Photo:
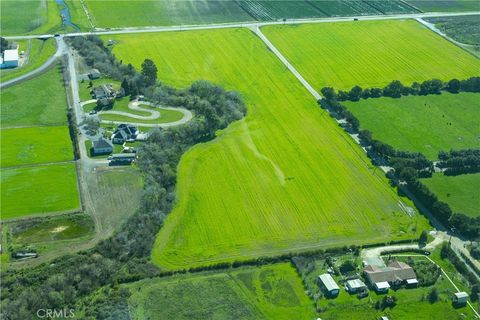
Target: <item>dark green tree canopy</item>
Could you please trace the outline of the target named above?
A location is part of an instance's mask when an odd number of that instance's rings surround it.
[[[141,66],[141,73],[146,79],[146,83],[147,81],[148,85],[152,85],[156,83],[157,77],[157,73],[158,69],[153,61],[149,59],[145,59]]]

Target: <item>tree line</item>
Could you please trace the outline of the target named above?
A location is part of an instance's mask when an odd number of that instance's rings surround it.
[[[436,79],[425,80],[422,83],[414,82],[409,86],[402,84],[400,80],[395,80],[382,88],[375,87],[371,88],[363,88],[357,85],[353,87],[349,91],[339,90],[337,93],[333,87],[325,87],[321,89],[323,95],[327,100],[348,101],[358,101],[361,99],[377,98],[384,97],[400,98],[401,96],[439,94],[443,91],[446,91],[451,93],[470,92],[480,92],[480,77],[471,77],[464,80],[452,79],[446,82]]]
[[[146,60],[141,72],[137,72],[132,65],[124,65],[121,61],[117,61],[111,52],[97,36],[74,37],[69,40],[83,57],[89,66],[97,68],[113,78],[133,84],[133,93],[141,93],[152,100],[186,108],[194,111],[195,117],[189,122],[180,126],[164,129],[155,129],[139,151],[138,166],[145,180],[140,208],[122,226],[113,236],[99,243],[92,249],[58,258],[39,266],[21,270],[6,270],[1,273],[1,317],[9,319],[35,319],[37,309],[51,309],[74,308],[79,319],[130,319],[126,300],[130,294],[127,289],[118,287],[118,283],[134,281],[159,275],[161,271],[149,262],[151,250],[156,236],[163,224],[164,219],[171,210],[176,197],[175,193],[177,166],[183,153],[196,143],[214,139],[216,131],[226,128],[231,122],[241,119],[246,113],[246,108],[240,95],[205,81],[194,82],[190,87],[180,90],[159,83],[153,73],[154,65]]]
[[[461,150],[452,150],[448,152],[442,151],[438,155],[440,161],[437,164],[438,167],[445,169],[444,174],[447,175],[456,175],[470,173],[475,173],[480,172],[480,149],[465,149]]]

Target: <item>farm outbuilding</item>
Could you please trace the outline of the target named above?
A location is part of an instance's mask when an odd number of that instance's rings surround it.
[[[101,76],[101,74],[99,70],[97,69],[92,69],[88,74],[89,79],[99,79]]]
[[[18,66],[19,56],[18,51],[18,47],[17,49],[13,49],[5,50],[0,58],[0,69],[11,68],[19,67]]]
[[[466,304],[469,296],[468,295],[466,292],[456,292],[458,293],[454,293],[453,302],[458,305],[461,305]]]
[[[339,293],[339,288],[332,276],[330,274],[326,273],[319,276],[319,285],[323,287],[326,291],[326,293],[330,296],[337,296]]]
[[[355,293],[367,290],[367,287],[364,282],[359,279],[352,279],[354,280],[349,280],[346,282],[346,286],[349,293]]]
[[[113,147],[111,143],[102,137],[97,140],[93,141],[92,152],[94,155],[109,154],[113,152]]]

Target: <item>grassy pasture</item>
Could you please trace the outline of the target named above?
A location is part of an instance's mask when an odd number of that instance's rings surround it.
[[[66,95],[63,86],[62,74],[59,68],[53,68],[40,76],[24,82],[20,85],[16,85],[2,90],[0,94],[1,105],[0,110],[2,128],[21,126],[50,125],[62,125],[67,123],[66,110]]]
[[[290,251],[295,249],[339,245],[356,241],[370,242],[393,238],[414,236],[412,230],[418,220],[419,226],[425,224],[424,218],[408,218],[398,207],[399,198],[380,173],[374,174],[367,158],[355,143],[337,125],[331,118],[323,114],[312,97],[250,31],[243,29],[227,29],[214,31],[180,32],[130,36],[120,35],[112,37],[117,41],[113,51],[117,57],[138,67],[146,57],[152,57],[159,68],[159,78],[163,82],[180,87],[188,86],[195,79],[207,79],[242,92],[248,107],[247,117],[224,130],[215,141],[195,146],[184,155],[180,164],[177,189],[178,203],[160,232],[153,251],[153,260],[162,267],[175,268]]]
[[[0,82],[6,81],[27,73],[41,66],[48,58],[54,54],[56,49],[55,42],[53,39],[43,40],[33,39],[29,40],[21,41],[19,51],[25,51],[26,55],[28,52],[28,58],[27,63],[18,68],[12,69],[4,69],[0,70]]]
[[[73,151],[68,129],[66,126],[48,126],[44,127],[34,127],[6,129],[1,129],[1,143],[2,147],[1,160],[1,168],[6,167],[57,162],[73,160]]]
[[[220,1],[204,0],[175,0],[145,1],[141,0],[116,2],[112,1],[107,1],[87,0],[85,2],[92,17],[96,27],[120,27],[174,25],[186,24],[219,23],[238,21],[249,21],[254,19],[245,12],[235,1],[229,0]]]
[[[396,79],[408,84],[434,78],[449,80],[453,78],[464,78],[477,75],[480,68],[480,61],[415,21],[407,20],[386,20],[384,21],[363,21],[322,24],[309,24],[293,26],[284,25],[262,27],[263,32],[283,54],[314,87],[319,89],[325,86],[332,86],[338,89],[349,89],[357,84],[363,87],[382,86]]]
[[[480,2],[473,0],[408,0],[407,2],[425,12],[434,12],[467,11],[476,11],[480,10]]]
[[[435,193],[440,200],[448,203],[454,212],[461,213],[474,217],[480,215],[480,197],[479,193],[480,187],[480,173],[472,174],[467,174],[455,176],[444,176],[446,175],[436,173],[430,178],[422,179],[422,182],[427,185],[430,190]]]
[[[420,152],[432,160],[438,158],[438,152],[459,149],[480,147],[480,129],[477,121],[480,117],[480,94],[470,93],[451,94],[445,92],[440,95],[414,96],[409,96],[396,99],[384,97],[376,99],[361,100],[357,102],[345,101],[344,105],[359,119],[361,128],[370,130],[375,138],[387,143],[400,150]]]
[[[312,303],[305,294],[300,280],[292,267],[286,263],[255,268],[244,268],[233,271],[218,273],[206,273],[184,276],[173,277],[166,279],[152,279],[131,284],[127,286],[132,293],[128,303],[134,319],[216,319],[313,319],[315,315]]]
[[[73,163],[28,167],[23,167],[12,169],[2,169],[1,172],[1,216],[2,220],[21,217],[36,214],[74,210],[79,208],[79,200],[75,168]]]

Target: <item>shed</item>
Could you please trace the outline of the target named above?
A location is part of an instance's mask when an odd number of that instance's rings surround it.
[[[389,283],[386,281],[382,282],[376,282],[374,285],[376,291],[380,293],[384,293],[388,292],[388,291],[390,287]]]
[[[332,276],[330,274],[326,273],[319,276],[319,280],[321,285],[323,286],[329,296],[337,296],[339,293],[339,288]]]
[[[407,279],[406,281],[407,287],[417,287],[418,285],[418,280],[416,279]]]
[[[13,68],[18,67],[19,56],[18,52],[18,48],[16,49],[12,49],[6,50],[3,52],[2,61],[1,59],[0,69],[9,68]]]
[[[468,294],[465,292],[456,292],[458,293],[454,293],[453,302],[456,304],[466,304],[468,299]]]
[[[92,69],[88,74],[89,79],[99,79],[101,76],[101,74],[98,69]]]
[[[349,293],[355,293],[367,290],[367,287],[364,282],[359,279],[352,279],[354,280],[349,280],[346,282],[346,286]]]

